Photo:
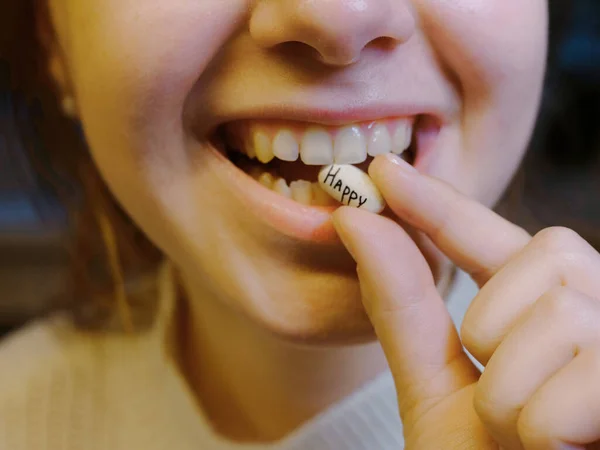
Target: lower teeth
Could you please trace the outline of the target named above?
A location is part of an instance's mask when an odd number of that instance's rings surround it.
[[[301,204],[313,206],[339,206],[338,202],[327,194],[320,186],[318,182],[311,182],[304,180],[300,180],[292,181],[289,185],[283,178],[274,176],[270,173],[266,171],[260,171],[259,167],[255,167],[248,174],[261,184],[271,190],[283,196],[294,200]]]
[[[311,206],[338,206],[341,204],[327,194],[320,186],[318,181],[314,182],[303,180],[296,180],[289,183],[283,178],[273,173],[272,168],[252,161],[238,152],[230,152],[228,156],[231,161],[239,168],[265,187],[283,196],[294,200],[299,203]]]

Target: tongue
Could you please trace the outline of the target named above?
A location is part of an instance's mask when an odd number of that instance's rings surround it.
[[[321,166],[313,165],[315,166],[306,165],[299,161],[289,162],[278,160],[272,161],[272,163],[277,174],[288,182],[299,180],[304,180],[312,182],[318,181],[318,174]]]
[[[322,167],[317,165],[306,165],[299,161],[289,162],[278,160],[274,160],[268,165],[272,165],[276,173],[288,182],[299,180],[304,180],[312,182],[318,182],[318,174]],[[366,161],[360,164],[356,164],[355,166],[366,172],[370,163],[373,159],[369,156]]]

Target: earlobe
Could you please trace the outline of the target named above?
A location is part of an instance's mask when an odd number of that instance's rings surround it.
[[[53,84],[63,113],[70,118],[74,118],[78,117],[76,100],[75,98],[70,80],[68,76],[62,55],[57,49],[52,49],[47,55],[49,75]]]
[[[47,58],[49,74],[51,80],[55,87],[56,95],[57,95],[62,112],[69,118],[76,118],[78,115],[76,102],[71,85],[65,67],[64,61],[61,56],[60,52],[55,49],[47,53]]]
[[[74,97],[70,96],[71,95],[67,95],[62,97],[61,103],[61,107],[62,111],[66,116],[70,118],[74,118],[78,117],[77,109]]]
[[[36,25],[38,37],[44,56],[45,62],[50,80],[54,87],[61,108],[64,114],[68,117],[73,118],[77,117],[77,107],[71,81],[68,73],[66,59],[56,33],[47,14],[38,14],[36,21]]]

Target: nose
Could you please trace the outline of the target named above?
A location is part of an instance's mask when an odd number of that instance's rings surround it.
[[[415,31],[415,18],[408,4],[408,0],[259,0],[255,5],[250,18],[250,35],[261,47],[270,48],[293,42],[300,43],[313,48],[321,61],[331,66],[343,66],[351,64],[359,60],[362,52],[370,44],[375,42],[390,47],[407,41]]]

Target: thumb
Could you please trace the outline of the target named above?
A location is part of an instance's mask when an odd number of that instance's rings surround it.
[[[383,348],[396,384],[400,413],[405,426],[415,423],[423,414],[445,398],[477,380],[479,374],[464,352],[456,330],[443,301],[436,288],[431,271],[424,257],[414,242],[402,228],[390,219],[354,208],[340,207],[333,215],[333,222],[341,239],[357,263],[357,269],[364,305]]]

